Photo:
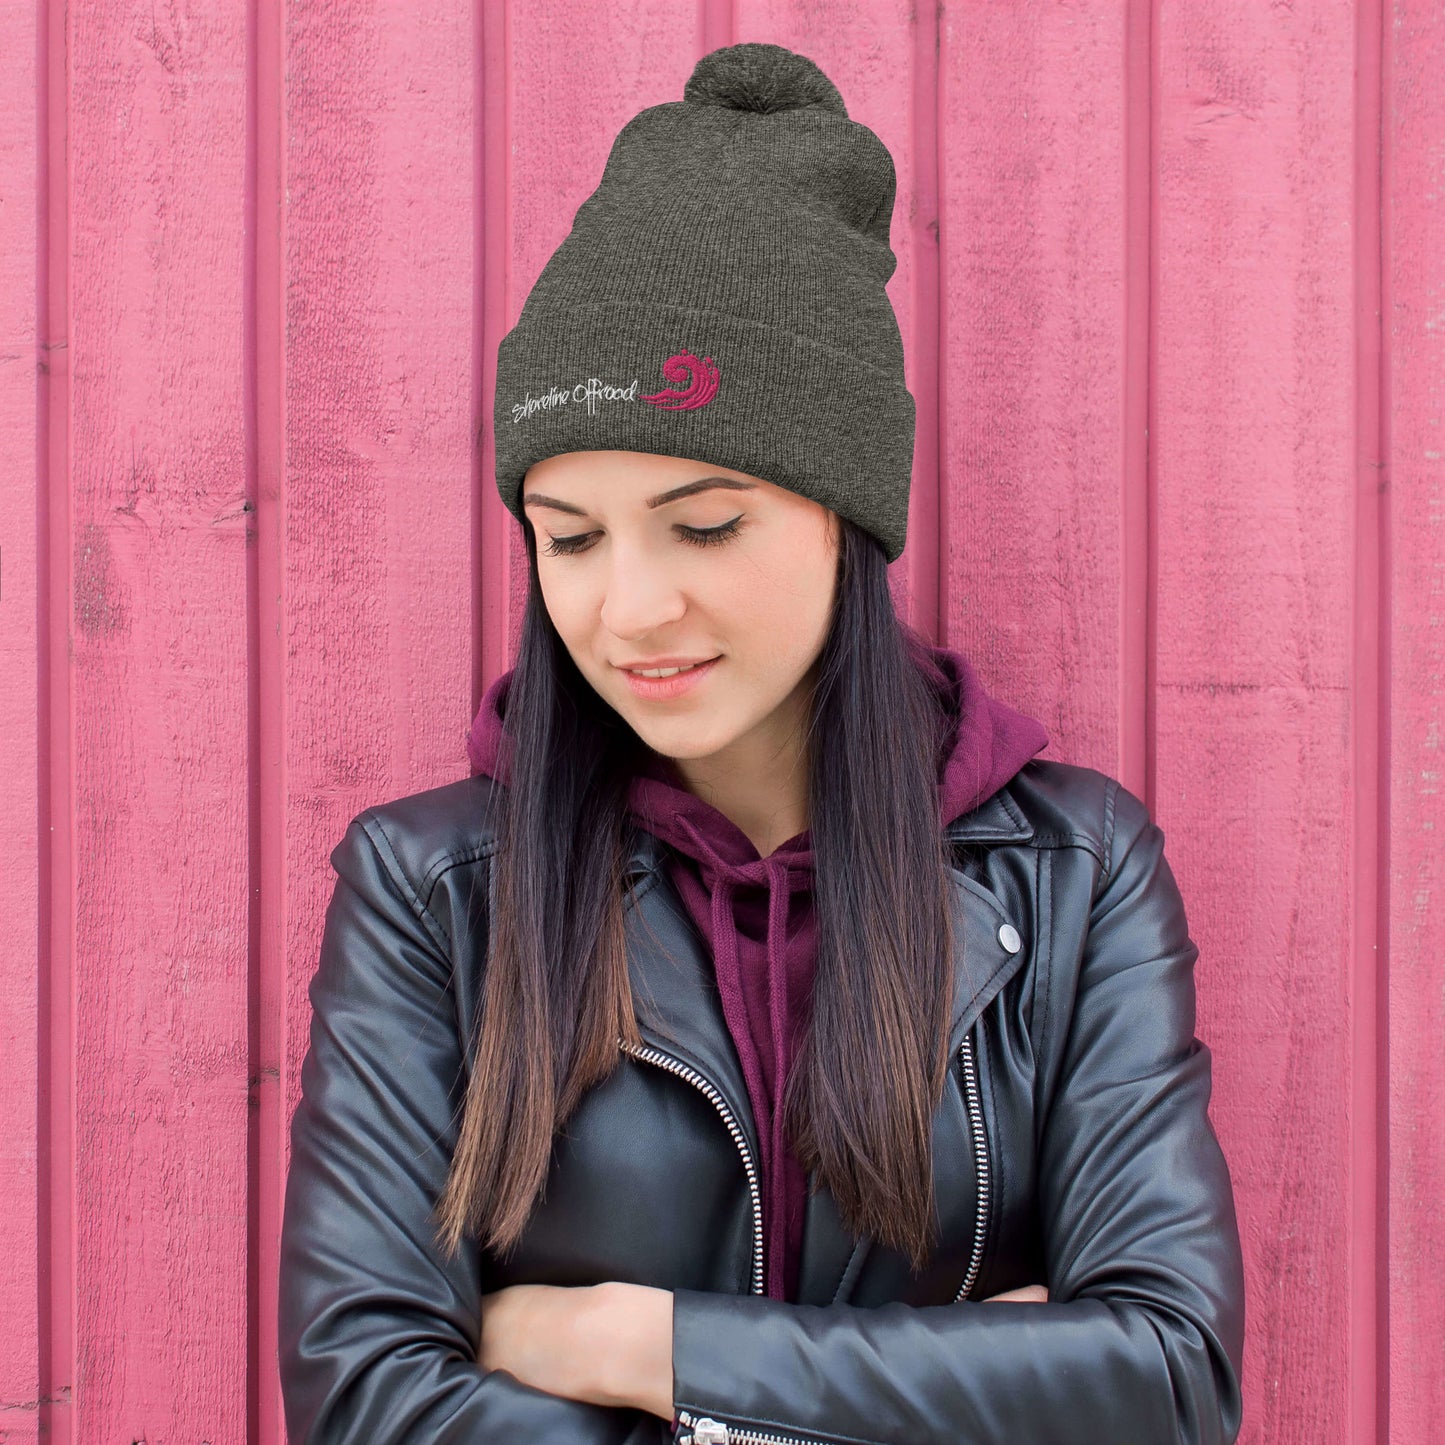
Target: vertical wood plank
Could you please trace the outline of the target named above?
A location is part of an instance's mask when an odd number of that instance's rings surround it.
[[[247,1378],[246,1429],[249,1445],[279,1445],[286,1437],[278,1366],[279,1258],[289,1137],[288,1016],[287,888],[285,771],[284,532],[286,279],[283,261],[286,201],[284,155],[284,35],[286,0],[253,0],[249,7],[248,53],[246,58],[248,231],[245,254],[247,305],[245,328],[247,416],[245,468],[250,527],[247,554],[248,611],[246,625],[250,710],[247,746],[249,793],[249,1071],[251,1133],[248,1142]]]
[[[1383,764],[1388,612],[1382,555],[1386,539],[1382,375],[1382,6],[1353,6],[1352,298],[1354,394],[1350,731],[1352,839],[1349,956],[1349,1193],[1341,1231],[1347,1242],[1347,1434],[1352,1441],[1384,1441],[1387,1437],[1388,1360],[1384,1242],[1389,1212],[1384,1177],[1387,1167],[1386,1064],[1387,943],[1381,923],[1388,896],[1387,769]]]
[[[311,1017],[307,989],[315,969],[325,906],[335,881],[328,858],[352,817],[367,806],[466,776],[465,732],[470,719],[471,492],[473,241],[478,222],[473,174],[475,36],[469,7],[433,0],[404,5],[371,2],[288,7],[284,13],[285,198],[284,239],[285,354],[269,364],[284,367],[284,461],[278,547],[282,756],[260,760],[284,794],[262,846],[264,875],[279,892],[286,978],[285,1120],[294,1110]]]
[[[1381,914],[1387,898],[1387,771],[1381,764],[1381,727],[1387,683],[1387,603],[1381,559],[1386,535],[1381,347],[1381,62],[1381,5],[1353,8],[1354,147],[1351,151],[1354,368],[1354,488],[1350,714],[1351,808],[1351,875],[1348,1001],[1350,1020],[1348,1175],[1350,1186],[1342,1233],[1347,1241],[1347,1435],[1353,1442],[1386,1440],[1387,1327],[1383,1239],[1387,1137],[1383,1111],[1387,1056],[1383,1025],[1389,945],[1384,941]]]
[[[1157,801],[1201,956],[1200,1031],[1215,1047],[1213,1117],[1230,1161],[1245,1241],[1248,1313],[1245,1440],[1297,1445],[1350,1439],[1351,1340],[1371,1284],[1351,1278],[1351,1171],[1373,1118],[1353,1120],[1355,809],[1375,802],[1354,796],[1354,708],[1375,701],[1354,696],[1355,521],[1354,12],[1346,3],[1267,8],[1237,0],[1161,4],[1157,19],[1159,107],[1154,403],[1157,516]]]
[[[155,6],[92,3],[70,6],[72,473],[73,612],[52,621],[70,632],[74,699],[74,1222],[77,1439],[228,1439],[245,1410],[247,1047],[245,528],[242,400],[245,5],[234,0]]]
[[[930,636],[939,636],[938,513],[940,371],[935,364],[938,336],[938,207],[936,153],[936,14],[897,0],[886,0],[849,10],[844,24],[836,7],[801,7],[786,0],[742,0],[733,7],[737,35],[717,42],[764,41],[785,46],[813,59],[841,91],[850,118],[873,129],[893,156],[897,181],[891,235],[897,266],[886,287],[904,339],[905,381],[916,402],[916,429],[906,548],[889,571],[898,612]]]
[[[1397,0],[1385,7],[1384,213],[1387,469],[1385,475],[1390,517],[1386,574],[1391,609],[1388,639],[1390,786],[1388,809],[1389,1072],[1388,1077],[1389,1442],[1408,1445],[1445,1438],[1445,1374],[1440,1353],[1445,1334],[1445,1293],[1439,1281],[1445,1246],[1445,1017],[1445,927],[1442,923],[1442,728],[1445,724],[1445,244],[1445,55],[1445,12],[1429,0]]]
[[[972,655],[991,690],[1045,722],[1052,743],[1046,754],[1120,773],[1122,716],[1130,680],[1122,644],[1123,571],[1140,539],[1124,536],[1126,225],[1126,61],[1124,13],[1117,4],[945,5],[941,8],[939,102],[942,317],[936,366],[940,378],[942,610],[947,641]]]
[[[44,1243],[38,1209],[40,1170],[36,1082],[39,1068],[40,986],[35,962],[44,957],[39,822],[41,799],[37,760],[50,754],[40,746],[43,679],[37,618],[42,564],[38,546],[43,512],[38,485],[45,475],[44,439],[38,428],[37,381],[45,316],[38,284],[42,271],[37,189],[45,174],[40,117],[40,9],[34,5],[0,4],[0,53],[7,57],[7,83],[0,91],[0,432],[0,747],[0,828],[12,843],[10,865],[0,872],[0,919],[5,919],[0,955],[0,1114],[8,1122],[0,1138],[0,1219],[4,1219],[7,1260],[0,1282],[0,1436],[19,1443],[38,1440],[41,1341],[37,1311],[37,1266]]]
[[[68,1445],[75,1433],[76,1325],[74,1171],[74,1012],[75,940],[72,922],[76,845],[71,648],[72,574],[70,488],[72,384],[70,306],[69,52],[65,6],[47,1],[40,11],[39,109],[43,148],[39,158],[38,192],[42,218],[36,287],[42,314],[37,362],[37,417],[41,455],[35,496],[41,517],[37,580],[40,597],[37,625],[39,691],[40,893],[38,1074],[36,1079],[38,1151],[38,1382],[36,1436]]]

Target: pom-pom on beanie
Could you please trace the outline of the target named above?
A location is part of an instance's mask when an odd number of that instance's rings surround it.
[[[774,44],[749,42],[716,49],[697,62],[681,99],[641,110],[617,135],[596,190],[579,207],[570,232],[546,264],[499,349],[494,412],[497,481],[504,504],[521,521],[521,484],[528,467],[548,456],[569,451],[626,450],[689,458],[753,475],[826,505],[880,539],[890,563],[905,549],[916,405],[905,385],[901,335],[885,286],[897,266],[889,235],[897,182],[892,157],[872,129],[850,119],[838,89],[811,59]]]

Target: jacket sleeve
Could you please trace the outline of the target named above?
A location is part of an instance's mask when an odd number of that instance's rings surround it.
[[[362,813],[330,856],[338,876],[325,918],[318,965],[310,985],[311,1043],[302,1066],[300,1100],[293,1116],[279,1261],[279,1366],[289,1445],[445,1445],[568,1440],[590,1445],[667,1440],[666,1423],[642,1412],[582,1404],[530,1388],[505,1371],[485,1371],[476,1363],[480,1332],[479,1244],[466,1237],[454,1262],[435,1243],[430,1215],[444,1185],[455,1142],[462,1063],[446,936],[400,870],[378,825]]]
[[[764,1298],[679,1290],[674,1295],[673,1352],[675,1406],[741,1431],[859,1445],[1016,1445],[1025,1441],[1066,1441],[1078,1445],[1233,1445],[1240,1428],[1244,1314],[1242,1261],[1230,1177],[1206,1110],[1211,1090],[1211,1051],[1195,1037],[1194,945],[1188,935],[1182,899],[1163,852],[1163,836],[1139,800],[1110,779],[1114,824],[1079,963],[1071,1018],[1065,1005],[1062,1039],[1044,1050],[1059,1072],[1041,1123],[1038,1199],[1046,1250],[1049,1301],[966,1301],[942,1306],[806,1306]],[[729,1438],[717,1428],[698,1431],[698,1440]]]

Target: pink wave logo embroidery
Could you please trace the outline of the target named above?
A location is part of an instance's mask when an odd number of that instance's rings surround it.
[[[699,360],[691,351],[682,351],[671,356],[662,366],[662,375],[675,386],[638,398],[665,409],[694,409],[709,403],[717,393],[721,370],[709,356]]]

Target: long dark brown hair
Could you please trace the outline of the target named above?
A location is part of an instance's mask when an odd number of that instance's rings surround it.
[[[809,1026],[784,1092],[784,1129],[797,1158],[830,1190],[848,1227],[905,1253],[920,1270],[935,1244],[931,1122],[947,1076],[954,966],[946,845],[939,825],[937,771],[948,723],[905,644],[912,631],[895,610],[884,551],[871,534],[836,514],[839,530],[837,589],[828,633],[817,662],[806,748],[819,947]],[[523,520],[531,580],[507,705],[507,730],[515,739],[510,783],[497,791],[495,905],[471,1071],[449,1178],[437,1207],[440,1243],[453,1254],[466,1231],[503,1256],[516,1244],[545,1185],[553,1139],[585,1094],[622,1062],[618,1039],[640,1043],[624,949],[622,876],[634,825],[624,801],[642,741],[581,675],[546,612],[538,578],[535,531]]]

